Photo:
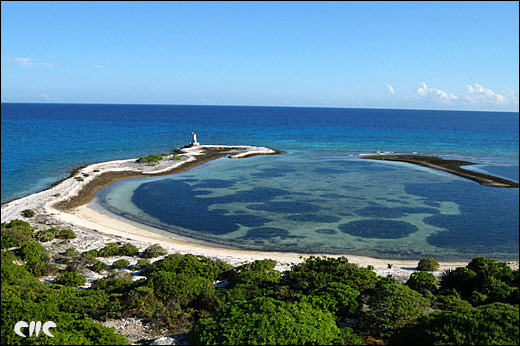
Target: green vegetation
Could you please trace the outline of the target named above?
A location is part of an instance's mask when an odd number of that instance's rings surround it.
[[[420,260],[416,269],[419,271],[437,271],[440,267],[439,263],[433,258],[431,257],[427,257]]]
[[[76,272],[69,271],[65,271],[65,272],[59,274],[54,280],[55,283],[67,286],[76,287],[81,286],[85,284],[87,280],[84,276]]]
[[[402,284],[396,283],[385,283],[376,288],[374,293],[369,299],[367,303],[370,309],[366,313],[364,317],[364,324],[373,329],[373,333],[385,337],[391,336],[397,330],[412,324],[427,311],[430,306],[430,301],[417,292]]]
[[[55,232],[55,238],[60,239],[75,239],[76,237],[75,233],[72,230],[68,229],[60,229]]]
[[[438,287],[437,281],[435,277],[432,273],[424,271],[420,271],[412,273],[408,280],[406,281],[406,285],[412,289],[419,292],[426,290],[432,290]]]
[[[33,210],[27,209],[25,210],[23,210],[22,215],[27,218],[30,218],[34,216],[35,214]]]
[[[143,252],[142,257],[145,258],[152,258],[162,256],[167,254],[167,251],[164,249],[158,244],[154,244],[146,248]]]
[[[82,181],[83,181],[85,180],[81,177],[74,177],[74,179],[81,182]]]
[[[124,259],[118,259],[120,260],[116,260],[112,265],[112,268],[115,269],[120,269],[126,267],[130,265],[130,262],[128,260]]]
[[[34,242],[28,242],[21,246],[20,250],[20,254],[21,258],[25,261],[26,268],[32,275],[37,276],[41,276],[45,274],[47,265],[50,259],[47,250],[45,250],[41,244]]]
[[[149,155],[146,157],[141,157],[136,161],[139,163],[144,163],[157,162],[163,159],[164,158],[160,155]]]
[[[146,259],[138,259],[137,263],[135,264],[133,269],[136,270],[140,270],[144,269],[150,264],[150,260]]]
[[[20,246],[27,242],[35,240],[35,235],[32,228],[29,223],[19,220],[13,220],[8,223],[1,223],[1,248],[4,249]]]
[[[63,233],[64,238],[72,237],[73,231],[54,228],[35,231],[26,221],[15,220],[2,224],[2,258],[1,273],[2,305],[1,344],[129,344],[122,336],[94,321],[123,318],[137,318],[171,334],[187,331],[191,344],[409,344],[519,344],[519,312],[518,303],[519,273],[503,263],[481,257],[474,258],[466,267],[443,271],[438,282],[430,271],[415,271],[404,285],[389,277],[378,277],[371,267],[361,268],[344,258],[310,257],[282,272],[275,269],[277,264],[274,260],[260,260],[234,267],[221,261],[202,256],[169,254],[156,244],[144,250],[133,270],[140,270],[144,278],[135,281],[128,271],[111,269],[126,267],[140,255],[138,249],[132,244],[108,243],[103,248],[80,252],[71,247],[52,259],[41,243]],[[43,336],[22,339],[13,333],[13,326],[18,320],[53,321],[60,327],[54,330],[54,339]],[[108,276],[94,281],[88,289],[77,289],[87,282],[82,274],[90,269]],[[68,268],[58,273],[52,284],[41,282],[37,277],[53,273],[55,263],[66,264]],[[134,259],[119,259],[109,266],[97,258],[111,256],[126,256]],[[165,257],[152,263],[148,258]]]
[[[274,345],[321,345],[340,343],[341,331],[336,325],[334,317],[330,313],[318,310],[306,302],[288,303],[265,297],[261,297],[246,301],[235,301],[224,306],[215,316],[199,320],[189,332],[189,341],[194,344],[257,345],[263,344]]]

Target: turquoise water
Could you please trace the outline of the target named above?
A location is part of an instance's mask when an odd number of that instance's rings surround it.
[[[120,182],[102,190],[95,201],[113,213],[147,225],[199,240],[231,247],[273,251],[290,251],[310,253],[345,253],[397,259],[415,259],[431,256],[444,260],[463,260],[482,255],[500,259],[513,259],[518,249],[518,190],[489,188],[450,174],[404,163],[384,162],[335,155],[327,156],[289,153],[285,155],[237,160],[221,159],[185,173],[167,176]],[[501,203],[503,208],[496,208],[496,203]]]
[[[518,181],[518,113],[258,107],[237,107],[94,105],[2,104],[2,202],[38,191],[67,176],[70,170],[82,164],[166,152],[191,141],[191,131],[196,131],[202,144],[259,145],[287,151],[284,155],[255,157],[239,160],[219,159],[181,174],[119,182],[100,191],[94,203],[120,216],[200,241],[240,248],[323,253],[348,253],[380,257],[418,259],[429,255],[446,260],[464,260],[480,255],[504,260],[518,258],[518,189],[489,188],[450,174],[403,163],[362,160],[361,155],[383,152],[428,154],[480,163],[472,168]]]

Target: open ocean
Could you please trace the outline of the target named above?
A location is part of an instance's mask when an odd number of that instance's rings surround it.
[[[385,153],[434,155],[449,159],[460,159],[480,163],[473,169],[518,181],[519,169],[519,113],[498,112],[274,107],[68,104],[29,104],[1,103],[1,203],[37,192],[66,177],[78,166],[103,161],[136,157],[167,152],[190,142],[193,130],[202,144],[248,145],[265,146],[284,151],[283,155],[254,157],[241,160],[218,159],[181,174],[121,181],[100,191],[90,206],[166,231],[190,237],[197,241],[249,249],[322,253],[346,253],[392,259],[416,259],[432,256],[439,260],[468,260],[476,256],[485,256],[501,260],[518,260],[519,242],[519,189],[492,188],[451,174],[404,163],[361,160],[363,154]]]

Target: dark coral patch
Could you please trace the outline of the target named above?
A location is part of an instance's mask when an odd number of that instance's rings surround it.
[[[308,214],[298,214],[294,215],[290,215],[286,217],[288,219],[293,221],[310,222],[332,223],[337,222],[341,219],[337,217],[330,215]]]
[[[363,220],[353,221],[345,224],[341,224],[338,228],[343,232],[352,235],[367,238],[394,239],[405,237],[418,230],[417,227],[406,222],[389,220],[371,219]]]
[[[247,234],[242,238],[247,239],[261,239],[274,238],[278,237],[282,239],[301,238],[305,237],[291,235],[287,230],[279,228],[271,227],[260,227],[258,228],[253,228],[247,231]]]
[[[315,231],[316,233],[323,234],[335,234],[338,232],[332,229],[319,229]]]

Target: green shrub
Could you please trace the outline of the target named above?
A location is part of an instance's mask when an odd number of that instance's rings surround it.
[[[520,343],[518,326],[519,322],[519,311],[517,306],[501,303],[494,303],[489,305],[484,305],[477,308],[472,308],[455,311],[445,311],[437,312],[424,316],[414,328],[404,335],[403,339],[407,340],[409,345],[442,345],[517,345]]]
[[[91,267],[91,270],[99,273],[100,272],[103,270],[105,270],[109,269],[109,266],[105,263],[101,261],[98,260],[97,259]]]
[[[92,311],[98,311],[99,303],[106,305],[99,292],[90,292],[62,286],[43,284],[37,280],[30,283],[26,282],[19,286],[2,284],[2,306],[1,345],[28,344],[51,345],[125,345],[129,344],[125,338],[115,333],[113,328],[107,328],[98,323],[94,323],[88,316]],[[54,334],[53,338],[45,336],[42,332],[39,336],[22,338],[14,333],[13,327],[19,320],[32,321],[54,321],[58,327],[50,330]],[[89,298],[92,293],[96,297]]]
[[[101,272],[103,270],[108,270],[109,267],[110,269],[109,265],[104,262],[96,260],[96,262],[89,268],[91,269],[97,273]]]
[[[82,174],[84,177],[88,177],[90,175],[86,173],[82,173]]]
[[[64,256],[71,258],[78,258],[80,257],[80,253],[74,248],[69,248],[64,252]]]
[[[97,255],[100,257],[105,257],[118,256],[120,253],[120,249],[118,243],[108,243],[106,246],[98,250]]]
[[[292,266],[291,270],[284,272],[282,282],[293,290],[298,291],[304,294],[308,294],[315,290],[325,287],[330,282],[341,282],[359,291],[374,288],[378,281],[376,273],[368,268],[358,268],[357,264],[349,263],[347,257],[329,258],[325,256],[321,257],[310,256],[304,262]]]
[[[420,260],[416,269],[419,271],[436,271],[438,270],[440,266],[438,262],[432,257],[427,257]]]
[[[100,172],[100,170],[98,169],[94,169],[93,172]]]
[[[48,229],[44,230],[41,230],[37,231],[35,235],[37,241],[38,240],[40,242],[48,242],[54,240],[55,236],[55,234],[52,230]]]
[[[150,263],[151,262],[147,259],[138,259],[137,263],[134,266],[134,270],[140,270],[146,268]]]
[[[131,316],[147,317],[151,317],[161,304],[154,295],[154,291],[151,287],[143,286],[139,286],[130,291],[124,298],[125,313]]]
[[[139,251],[137,247],[129,243],[124,243],[120,248],[120,252],[118,253],[122,256],[131,256],[129,257],[136,256],[139,252]]]
[[[356,317],[361,313],[362,307],[362,303],[360,297],[360,292],[350,287],[349,285],[338,282],[333,282],[326,284],[328,285],[315,291],[311,295],[303,297],[303,300],[307,300],[317,307],[321,309],[330,311],[333,314],[339,317]]]
[[[94,264],[97,260],[96,257],[98,257],[98,251],[94,249],[86,251],[85,251],[81,253],[80,257],[80,261],[85,264],[90,265]]]
[[[495,302],[500,302],[518,304],[518,270],[514,271],[504,262],[498,262],[492,259],[487,259],[483,257],[476,257],[465,267],[459,267],[454,270],[448,270],[443,272],[441,276],[441,289],[456,289],[464,299],[471,301],[474,305],[487,304]]]
[[[180,306],[185,307],[197,297],[197,296],[205,291],[213,289],[213,282],[205,278],[198,276],[194,276],[183,273],[178,273],[163,271],[156,271],[149,276],[149,284],[153,289],[156,297],[165,301],[174,301]]]
[[[120,259],[113,262],[112,267],[112,268],[116,269],[120,269],[124,267],[126,267],[130,265],[130,262],[128,260],[124,259]]]
[[[83,181],[85,180],[81,177],[75,177],[74,179],[81,182],[82,181]]]
[[[405,284],[412,289],[416,291],[420,292],[424,290],[432,290],[438,287],[437,281],[435,277],[432,273],[425,271],[413,272]]]
[[[28,272],[25,266],[13,263],[13,259],[9,260],[2,260],[1,271],[1,281],[2,285],[6,285],[11,284],[19,280],[37,280],[32,274]]]
[[[313,344],[322,345],[339,343],[341,339],[341,332],[336,325],[334,317],[328,312],[320,311],[306,302],[288,303],[270,298],[263,297],[247,301],[237,301],[226,304],[215,316],[198,320],[188,335],[190,343],[202,345],[220,344],[231,345],[308,345]]]
[[[55,197],[59,197],[62,195],[59,193],[57,193],[52,195]]]
[[[27,242],[35,240],[35,236],[32,228],[29,223],[19,220],[15,219],[7,223],[1,223],[1,248],[3,249],[20,246]]]
[[[25,210],[23,210],[22,215],[27,218],[30,218],[34,216],[35,214],[33,210],[27,209]]]
[[[145,258],[152,258],[165,255],[167,254],[167,251],[164,249],[158,244],[154,244],[146,248],[143,252],[142,257]]]
[[[136,161],[139,163],[157,162],[163,159],[164,158],[160,155],[150,155],[146,157],[141,157]]]
[[[72,287],[76,287],[84,285],[87,281],[86,277],[76,272],[68,271],[64,271],[66,272],[61,273],[54,279],[54,283]]]
[[[132,275],[125,271],[121,271],[119,272],[113,273],[106,277],[95,280],[92,284],[91,288],[95,290],[97,289],[105,291],[109,293],[120,293],[125,291],[133,286],[138,285],[132,281]]]
[[[70,229],[61,229],[56,232],[55,237],[59,239],[74,239],[76,238],[76,234]]]
[[[386,283],[377,287],[373,295],[369,298],[367,303],[370,309],[365,313],[363,324],[372,329],[374,333],[378,334],[383,337],[387,337],[393,334],[397,330],[413,323],[424,313],[430,308],[430,301],[417,292],[412,290],[407,285],[396,283]]]
[[[177,254],[173,254],[167,256],[164,258],[155,262],[149,266],[145,275],[148,276],[157,271],[163,271],[172,272],[178,274],[186,274],[190,276],[205,278],[213,282],[217,280],[223,273],[228,271],[234,267],[220,260],[215,260],[202,256],[197,256],[189,254],[183,255]]]
[[[45,274],[45,269],[50,259],[48,254],[46,250],[38,243],[32,242],[28,242],[21,246],[20,250],[20,254],[23,260],[25,261],[27,270],[32,274],[36,276],[40,276]]]

